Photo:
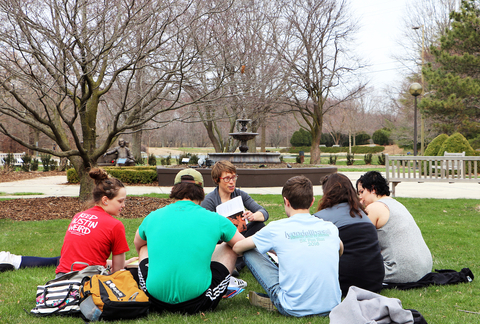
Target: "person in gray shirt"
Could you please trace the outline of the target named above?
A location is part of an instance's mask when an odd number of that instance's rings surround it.
[[[234,197],[241,196],[246,211],[243,215],[243,218],[248,221],[246,230],[240,232],[243,236],[248,237],[253,235],[266,225],[264,222],[268,220],[269,216],[267,211],[245,192],[239,189],[235,188],[237,176],[236,168],[231,162],[224,160],[215,163],[212,169],[211,174],[212,180],[217,186],[213,191],[208,194],[202,202],[201,206],[208,210],[215,212],[217,206],[228,201]],[[237,270],[241,270],[244,266],[243,258],[239,258],[236,266]]]
[[[358,179],[356,185],[360,200],[365,205],[368,216],[377,229],[378,237],[385,268],[385,277],[384,282],[393,283],[401,283],[416,282],[432,270],[432,257],[429,249],[423,238],[421,231],[410,213],[405,206],[389,196],[390,192],[387,180],[378,171],[369,171]]]

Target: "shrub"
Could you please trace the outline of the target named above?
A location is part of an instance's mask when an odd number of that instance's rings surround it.
[[[364,157],[364,161],[366,165],[371,165],[373,157],[372,153],[367,153],[369,154],[365,154]]]
[[[370,135],[364,132],[359,132],[355,137],[355,144],[358,145],[363,145],[368,144],[371,137]]]
[[[387,145],[391,142],[390,141],[389,137],[391,133],[384,129],[381,129],[374,132],[372,138],[374,143],[380,145]]]
[[[448,137],[448,135],[444,134],[440,134],[431,141],[428,145],[424,152],[424,156],[437,156],[439,150],[443,143]]]
[[[31,166],[30,167],[31,171],[37,171],[39,167],[39,160],[35,158],[33,158],[31,162]]]
[[[22,165],[21,167],[22,171],[29,172],[31,168],[31,164],[32,158],[29,154],[24,154],[22,157]]]
[[[310,152],[311,148],[311,147],[304,146],[302,147],[291,147],[288,149],[288,153],[296,153],[297,155],[300,151],[309,152]],[[323,152],[323,150],[325,148],[321,148]]]
[[[163,165],[171,165],[171,154],[169,154],[166,158],[162,157],[161,157],[160,161],[162,166]]]
[[[443,156],[444,152],[455,153],[460,153],[464,151],[466,156],[473,156],[477,155],[466,139],[462,134],[458,133],[454,133],[444,141],[436,155],[439,156]]]
[[[354,154],[346,153],[348,154],[346,156],[347,160],[346,164],[349,165],[349,166],[354,164]]]
[[[7,155],[4,159],[3,157],[3,166],[4,170],[8,170],[7,171],[11,170],[15,170],[15,159],[13,153],[7,153]]]
[[[474,150],[476,150],[480,149],[480,135],[475,138],[469,140],[469,143]]]
[[[49,169],[50,171],[54,171],[57,170],[57,166],[58,164],[56,160],[52,159],[50,159],[49,165]]]
[[[337,160],[337,156],[332,154],[330,154],[329,159],[329,164],[332,165],[336,165]]]
[[[383,152],[385,148],[382,146],[352,146],[351,151],[356,154],[366,154],[371,153],[373,154]],[[323,147],[322,146],[321,151],[325,153],[335,153],[348,152],[349,148],[347,147]]]
[[[197,165],[198,163],[199,158],[197,154],[192,154],[190,157],[189,164]]]
[[[72,168],[67,170],[67,179],[68,183],[79,183],[80,181],[80,180],[76,171],[74,168]]]
[[[300,130],[294,132],[290,140],[291,145],[294,146],[310,146],[312,142],[312,138],[311,133],[302,128],[298,129]]]
[[[381,165],[385,165],[386,161],[386,158],[384,153],[382,153],[382,154],[378,156],[378,164]]]
[[[301,159],[300,155],[297,155],[296,158],[296,163],[301,163]]]
[[[135,160],[136,165],[145,165],[145,159],[141,157]]]
[[[112,176],[118,179],[124,183],[139,183],[144,184],[151,183],[157,180],[156,168],[151,168],[147,169],[147,167],[141,167],[140,169],[135,167],[130,167],[126,168],[105,168],[105,171],[109,173]]]
[[[50,170],[50,167],[51,155],[47,154],[42,154],[40,155],[41,159],[44,173]]]
[[[150,154],[148,158],[148,165],[152,166],[156,166],[157,162],[156,156],[154,154]]]
[[[147,166],[133,166],[129,167],[109,167],[104,169],[107,173],[123,182],[123,183],[128,184],[140,183],[143,184],[152,183],[157,181],[157,175],[155,167]],[[67,179],[69,183],[79,183],[80,181],[76,171],[74,168],[67,170]]]
[[[284,158],[283,155],[280,155],[279,159],[282,164],[284,162]]]
[[[184,152],[184,153],[178,156],[177,160],[177,164],[181,164],[183,159],[186,158],[188,158],[189,159],[188,164],[192,164],[194,165],[198,164],[198,159],[199,159],[198,155]]]

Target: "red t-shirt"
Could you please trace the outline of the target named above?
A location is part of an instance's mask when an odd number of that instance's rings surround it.
[[[74,216],[67,230],[61,252],[60,262],[56,270],[56,274],[60,272],[65,273],[70,272],[72,263],[77,262],[84,262],[90,265],[105,265],[110,254],[115,255],[129,251],[129,247],[126,239],[124,226],[122,222],[116,219],[104,211],[101,207],[95,206]],[[85,266],[75,266],[73,270],[81,270]]]

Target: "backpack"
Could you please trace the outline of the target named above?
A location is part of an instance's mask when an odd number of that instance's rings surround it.
[[[130,272],[126,270],[121,270],[109,275],[94,275],[89,280],[85,281],[80,293],[82,300],[80,306],[82,314],[85,319],[94,321],[100,319],[110,320],[123,319],[131,319],[146,316],[149,314],[150,302],[145,292],[139,288],[137,283]]]
[[[32,315],[43,316],[58,314],[59,315],[69,315],[78,314],[80,311],[80,288],[85,277],[89,277],[96,274],[106,273],[106,269],[102,266],[89,266],[79,271],[72,271],[58,278],[48,281],[45,285],[37,286],[36,299],[36,305],[30,312]]]

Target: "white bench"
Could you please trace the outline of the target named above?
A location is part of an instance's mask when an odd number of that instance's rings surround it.
[[[395,196],[395,187],[401,182],[416,182],[420,183],[427,182],[447,182],[451,183],[462,182],[475,182],[480,184],[480,176],[478,173],[478,168],[480,165],[480,156],[467,156],[457,155],[463,153],[448,153],[456,155],[436,156],[390,156],[385,153],[386,178],[392,185],[392,196]],[[429,173],[424,171],[429,169]]]
[[[451,163],[449,163],[450,160],[443,160],[441,166],[441,172],[451,171],[453,170],[454,171],[463,172],[463,163],[457,163],[460,162],[456,160],[452,160],[451,159]],[[444,152],[444,156],[447,157],[465,157],[465,151],[461,152],[463,153],[454,153]]]

